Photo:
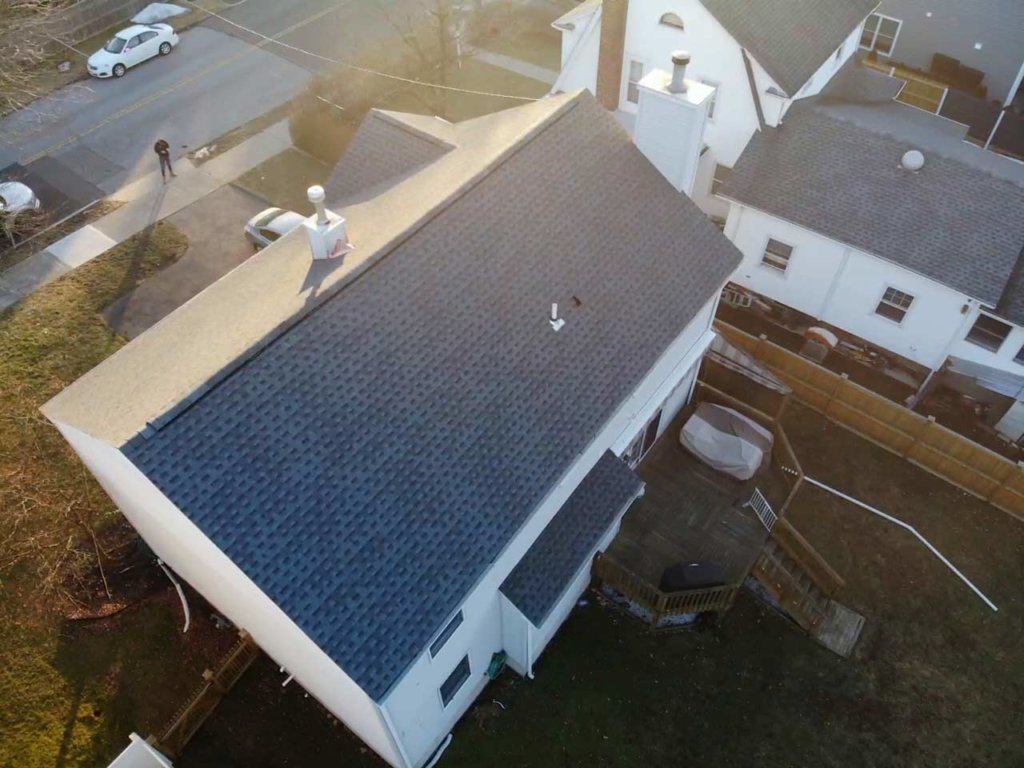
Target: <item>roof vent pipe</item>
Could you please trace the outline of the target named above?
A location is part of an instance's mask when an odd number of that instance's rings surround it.
[[[668,87],[668,92],[678,94],[686,92],[687,88],[685,81],[686,68],[691,59],[689,52],[680,50],[673,52],[672,57],[673,68],[671,81]]]
[[[329,223],[325,205],[325,191],[322,186],[315,185],[308,188],[307,193],[308,200],[313,204],[316,210],[317,220],[318,225],[323,226]]]
[[[313,259],[329,259],[343,256],[354,249],[347,236],[347,224],[345,218],[325,208],[325,191],[320,185],[308,187],[307,194],[308,199],[314,206],[317,212],[303,221],[302,225],[307,231]]]
[[[901,166],[905,169],[914,172],[919,171],[923,166],[925,162],[924,154],[917,150],[909,150],[901,157]]]

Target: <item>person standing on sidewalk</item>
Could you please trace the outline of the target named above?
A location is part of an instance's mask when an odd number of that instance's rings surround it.
[[[170,148],[169,144],[166,140],[161,138],[154,144],[154,150],[158,156],[162,178],[166,183],[167,177],[168,171],[172,177],[176,177],[176,173],[173,170],[170,158]]]

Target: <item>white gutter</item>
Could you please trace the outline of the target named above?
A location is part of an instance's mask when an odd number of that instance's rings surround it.
[[[380,712],[401,760],[403,764],[404,768],[413,768],[414,765],[404,747],[398,736],[398,732],[385,705],[379,703],[378,708]]]
[[[162,560],[158,559],[157,563],[174,586],[177,592],[181,602],[184,614],[185,620],[184,626],[182,632],[186,633],[190,626],[190,612],[186,597],[180,583],[174,577],[170,571],[165,565]]]

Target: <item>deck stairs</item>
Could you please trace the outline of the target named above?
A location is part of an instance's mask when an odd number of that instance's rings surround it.
[[[864,618],[833,599],[845,584],[842,579],[786,519],[780,519],[774,527],[751,573],[781,610],[812,636],[831,650],[846,658],[850,655],[863,627]]]

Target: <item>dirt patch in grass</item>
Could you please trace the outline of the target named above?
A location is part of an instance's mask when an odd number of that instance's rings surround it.
[[[236,180],[235,185],[264,199],[271,205],[298,212],[304,215],[312,215],[314,208],[308,201],[307,192],[310,185],[323,184],[329,173],[329,169],[322,163],[309,155],[294,148],[289,148],[252,169]]]
[[[725,618],[700,628],[658,634],[590,594],[586,607],[578,607],[537,664],[533,682],[507,673],[487,689],[457,727],[443,764],[452,768],[491,766],[672,766],[692,764],[764,768],[877,766],[1015,766],[1024,764],[1024,733],[1009,725],[1024,699],[1024,525],[797,405],[790,404],[785,427],[808,474],[913,522],[1001,607],[993,613],[906,532],[813,489],[801,492],[790,510],[791,519],[848,581],[839,599],[866,615],[867,628],[851,660],[832,654],[745,591]],[[382,765],[343,729],[328,727],[330,721],[300,698],[277,694],[266,681],[266,693],[239,697],[235,709],[224,707],[186,762],[191,766],[258,765],[269,740],[276,754],[314,754],[305,764],[319,764],[314,747],[347,765]],[[246,734],[276,729],[273,735],[254,740]]]
[[[73,622],[63,618],[78,606],[91,604],[100,583],[95,578],[98,551],[102,551],[108,567],[121,562],[104,530],[123,523],[109,499],[87,473],[61,437],[37,409],[51,397],[124,344],[104,323],[99,312],[122,294],[181,256],[188,242],[174,226],[162,222],[40,290],[0,315],[0,514],[4,522],[0,548],[0,766],[104,765],[124,744],[130,730],[158,729],[190,690],[209,655],[220,651],[217,642],[201,641],[206,629],[181,637],[181,611],[176,594],[164,584],[145,602],[99,621]],[[112,567],[110,581],[115,600],[130,585],[116,579]],[[194,602],[196,627],[207,622],[208,613]],[[89,531],[97,531],[96,545]]]
[[[0,251],[0,272],[9,268],[31,255],[46,248],[75,231],[118,209],[124,203],[114,200],[101,200],[84,211],[76,214],[62,222],[51,226],[31,239],[20,243],[15,247]]]

